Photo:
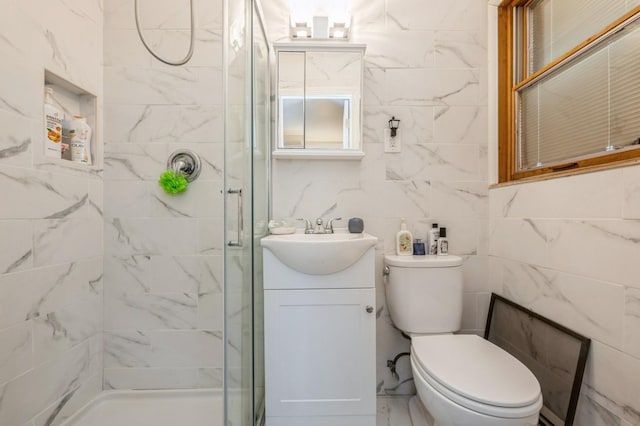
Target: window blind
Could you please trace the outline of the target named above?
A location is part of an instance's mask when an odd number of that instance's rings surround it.
[[[637,21],[586,53],[554,70],[550,74],[519,91],[517,149],[518,160],[516,164],[518,171],[569,161],[573,159],[629,146],[640,137],[640,26]]]
[[[537,0],[529,8],[529,51],[528,70],[530,74],[535,72],[572,49],[593,35],[598,33],[628,11],[640,4],[640,0],[541,0]]]

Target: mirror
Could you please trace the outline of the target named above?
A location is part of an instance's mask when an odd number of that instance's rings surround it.
[[[361,120],[362,74],[364,45],[348,45],[332,46],[291,43],[275,46],[277,55],[277,115],[278,119],[275,158],[309,157],[318,158],[335,158],[342,157],[359,158],[363,156],[361,137]]]

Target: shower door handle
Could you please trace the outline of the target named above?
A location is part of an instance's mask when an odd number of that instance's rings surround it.
[[[242,189],[228,189],[227,193],[233,195],[233,194],[237,195],[237,234],[236,241],[228,241],[228,246],[235,247],[242,247],[243,223],[243,210]]]

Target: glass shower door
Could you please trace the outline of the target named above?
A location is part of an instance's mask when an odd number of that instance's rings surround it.
[[[253,0],[225,0],[225,44],[224,75],[225,101],[225,349],[225,425],[230,426],[253,426],[262,411],[264,373],[262,363],[262,264],[259,240],[266,234],[268,217],[269,113],[268,46],[263,31],[254,31],[254,27],[261,30],[258,10]]]
[[[254,269],[253,290],[254,299],[253,308],[253,363],[254,413],[256,425],[260,426],[264,418],[264,404],[265,400],[264,389],[264,298],[262,250],[259,240],[268,234],[270,179],[270,94],[269,47],[261,11],[258,3],[254,1],[252,9],[252,25],[253,29],[252,38],[252,71],[253,151],[252,155],[253,163],[253,216],[254,228],[253,265]]]

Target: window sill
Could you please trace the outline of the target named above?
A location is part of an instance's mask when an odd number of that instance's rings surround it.
[[[495,189],[514,185],[530,183],[566,177],[589,173],[602,171],[616,168],[633,166],[640,164],[640,158],[634,158],[613,163],[601,164],[563,171],[561,171],[528,177],[515,180],[501,182],[489,185],[489,189]]]

